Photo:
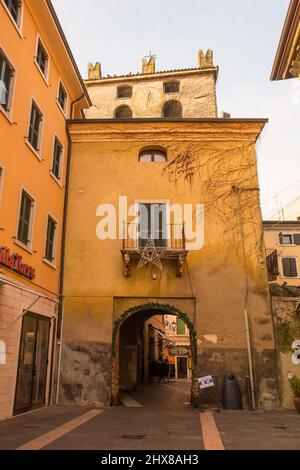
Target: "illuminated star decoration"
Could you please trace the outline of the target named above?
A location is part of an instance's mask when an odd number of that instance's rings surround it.
[[[161,256],[163,253],[164,249],[157,249],[152,238],[149,238],[144,248],[139,250],[139,252],[141,256],[137,269],[141,269],[144,266],[148,264],[152,264],[161,270],[163,270],[163,267],[161,261]]]

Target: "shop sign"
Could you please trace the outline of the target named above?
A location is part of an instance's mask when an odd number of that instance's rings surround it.
[[[0,264],[17,273],[31,280],[35,278],[36,273],[35,269],[22,261],[22,256],[17,253],[12,253],[10,249],[6,247],[0,247]]]
[[[189,355],[189,348],[185,347],[180,347],[181,346],[177,347],[171,347],[169,350],[170,355],[180,356],[184,356]]]

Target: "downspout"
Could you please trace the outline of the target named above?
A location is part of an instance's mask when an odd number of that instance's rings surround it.
[[[70,112],[70,120],[66,120],[66,130],[68,142],[67,162],[66,171],[64,206],[63,215],[62,232],[61,255],[60,265],[59,288],[59,301],[58,312],[57,335],[58,357],[58,362],[56,382],[57,382],[56,391],[56,398],[55,403],[57,406],[58,402],[60,381],[61,359],[62,350],[61,343],[62,339],[63,321],[63,300],[64,278],[65,256],[66,238],[67,216],[68,205],[69,195],[69,184],[71,164],[72,144],[69,131],[69,123],[73,118],[74,105],[85,97],[85,94],[83,94],[71,103]]]
[[[253,411],[257,410],[256,409],[255,384],[253,359],[251,335],[249,321],[248,305],[249,293],[249,277],[245,241],[245,236],[243,222],[242,218],[241,199],[241,192],[246,191],[258,191],[260,188],[240,188],[236,186],[233,186],[231,191],[237,195],[237,204],[238,208],[237,212],[239,221],[241,238],[243,256],[244,276],[245,287],[244,302],[244,315],[245,331],[247,346],[248,364],[250,380],[251,394],[251,399]]]

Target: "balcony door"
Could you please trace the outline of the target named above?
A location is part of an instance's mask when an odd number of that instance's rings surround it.
[[[17,414],[27,411],[31,409],[43,406],[45,402],[46,383],[47,375],[48,355],[50,324],[50,320],[33,314],[26,314],[23,318],[19,358],[17,382],[14,413]]]
[[[167,247],[167,225],[166,220],[167,212],[167,208],[166,204],[159,204],[157,203],[153,204],[148,203],[144,204],[139,204],[139,220],[140,232],[139,247],[145,247],[149,238],[152,238],[156,247]]]

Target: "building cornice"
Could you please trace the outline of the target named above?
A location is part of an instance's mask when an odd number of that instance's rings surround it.
[[[271,81],[294,78],[300,75],[300,0],[291,0],[286,18],[273,67],[271,75]]]
[[[151,140],[152,144],[156,141],[161,143],[190,141],[201,142],[231,142],[235,141],[238,142],[255,143],[260,135],[268,119],[223,119],[219,118],[203,119],[173,119],[152,118],[146,119],[117,120],[113,119],[94,119],[68,121],[68,129],[73,142],[127,141],[128,142]]]

